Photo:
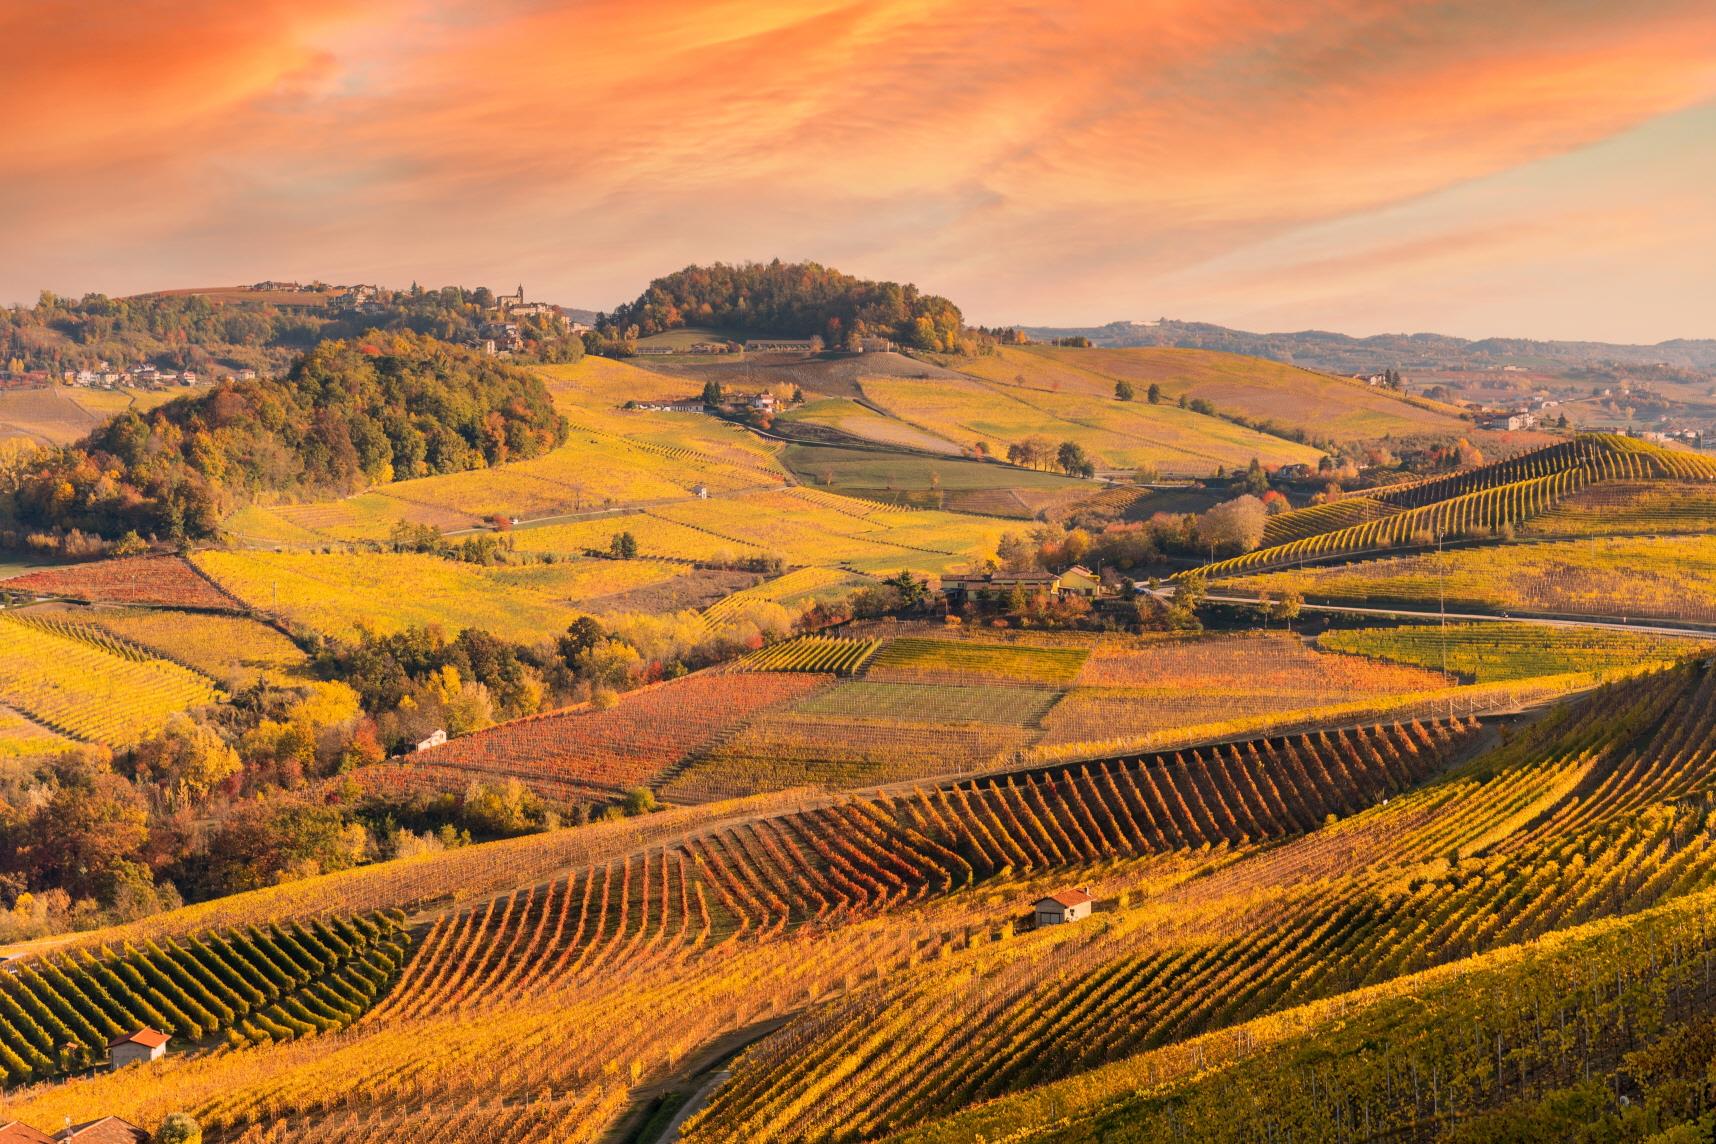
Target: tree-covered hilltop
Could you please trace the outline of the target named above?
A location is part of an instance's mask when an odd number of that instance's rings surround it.
[[[321,343],[298,359],[285,378],[223,383],[211,390],[176,400],[145,414],[121,413],[76,445],[28,458],[10,475],[0,472],[0,529],[65,533],[73,529],[111,539],[130,533],[173,541],[213,536],[224,513],[264,493],[289,497],[338,495],[397,479],[471,469],[539,455],[564,442],[568,430],[538,376],[426,335],[393,333]]]
[[[554,314],[503,314],[491,289],[451,286],[427,291],[415,286],[408,290],[379,290],[365,306],[337,309],[310,292],[301,296],[316,304],[285,306],[277,294],[236,290],[207,294],[152,294],[120,299],[92,293],[75,300],[44,291],[35,307],[0,308],[0,372],[65,371],[148,364],[210,375],[249,367],[268,374],[282,373],[295,357],[321,341],[354,338],[375,331],[424,333],[447,341],[476,344],[486,328],[503,321],[518,328],[514,356],[553,362],[577,360],[584,352],[584,340]]]
[[[974,335],[965,328],[960,310],[946,298],[921,293],[915,285],[863,280],[814,263],[775,262],[692,266],[653,281],[639,298],[618,308],[598,324],[605,338],[623,340],[688,326],[704,326],[737,332],[822,339],[829,348],[844,348],[855,338],[875,335],[921,350],[956,352],[975,344]]]

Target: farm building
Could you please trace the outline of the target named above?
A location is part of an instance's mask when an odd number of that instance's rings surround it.
[[[1005,571],[977,574],[955,574],[942,576],[940,589],[950,605],[958,605],[973,597],[986,593],[993,598],[1003,597],[1017,587],[1029,594],[1042,593],[1055,596],[1073,595],[1093,597],[1099,594],[1102,585],[1095,575],[1081,566],[1061,574],[1039,571],[1010,572]]]
[[[165,1034],[153,1029],[145,1027],[109,1042],[110,1069],[117,1070],[134,1063],[157,1060],[165,1055],[170,1038]]]
[[[437,729],[424,740],[417,743],[415,749],[420,752],[445,744],[448,740],[448,736],[444,729]]]
[[[1037,901],[1034,906],[1035,924],[1041,926],[1071,923],[1090,917],[1094,898],[1084,890],[1075,888],[1061,891]]]
[[[18,1121],[0,1123],[0,1144],[52,1144],[52,1137]]]
[[[860,353],[883,352],[891,352],[894,347],[892,342],[885,338],[872,336],[860,338],[858,342],[858,349]]]
[[[1098,576],[1082,566],[1074,566],[1061,575],[1058,587],[1060,594],[1093,598],[1100,593],[1102,585],[1101,580]]]
[[[70,1141],[76,1144],[148,1144],[151,1136],[147,1131],[116,1116],[109,1116],[99,1120],[69,1127],[56,1134],[52,1139],[56,1141]]]
[[[663,356],[672,355],[675,351],[671,346],[661,345],[637,345],[633,352],[640,356]]]
[[[753,339],[745,343],[745,351],[755,353],[779,353],[794,352],[807,353],[819,348],[815,341],[808,339],[773,340]]]

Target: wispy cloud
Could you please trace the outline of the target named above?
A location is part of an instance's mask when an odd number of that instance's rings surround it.
[[[1663,0],[1620,8],[1571,0],[1501,3],[1472,0],[1163,0],[1052,5],[960,0],[807,0],[803,3],[411,0],[225,4],[156,1],[93,17],[65,2],[0,16],[0,96],[20,112],[0,142],[0,278],[0,297],[28,297],[38,285],[115,291],[283,274],[458,280],[526,278],[535,292],[602,306],[634,292],[653,273],[709,257],[816,257],[865,273],[912,278],[957,298],[979,317],[1074,321],[1232,304],[1217,320],[1260,311],[1207,287],[1164,298],[1161,283],[1196,280],[1199,266],[1243,265],[1245,253],[1568,155],[1716,96],[1716,14],[1704,0]],[[1427,233],[1401,240],[1448,275],[1483,260],[1472,244]],[[1315,251],[1319,282],[1363,280],[1366,246]],[[1302,300],[1334,307],[1322,325],[1357,320],[1335,290],[1306,286]],[[1470,235],[1503,224],[1487,215],[1470,219]],[[1531,257],[1554,256],[1552,232]]]

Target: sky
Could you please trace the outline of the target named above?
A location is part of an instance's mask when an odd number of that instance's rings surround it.
[[[912,282],[956,301],[971,322],[1079,325],[1167,316],[1261,330],[1319,329],[1648,342],[1716,335],[1716,9],[1708,0],[1098,0],[1054,4],[980,0],[243,0],[34,0],[0,8],[0,302],[33,302],[39,291],[125,293],[273,280],[524,286],[529,297],[600,310],[637,295],[651,278],[695,262],[811,259],[866,277]]]

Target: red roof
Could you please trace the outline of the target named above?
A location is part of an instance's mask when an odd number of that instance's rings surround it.
[[[11,1121],[0,1124],[0,1144],[52,1144],[52,1137],[20,1122]]]
[[[72,1141],[76,1144],[148,1144],[150,1137],[148,1132],[115,1116],[109,1116],[97,1121],[85,1123],[60,1132],[54,1139],[61,1141]]]
[[[137,1044],[151,1049],[165,1045],[170,1041],[169,1036],[153,1029],[145,1027],[129,1034],[111,1040],[107,1046],[111,1049],[126,1044]]]
[[[1044,902],[1054,902],[1064,907],[1071,907],[1093,902],[1095,898],[1083,890],[1075,888],[1058,892],[1040,900],[1037,904],[1041,905]]]

